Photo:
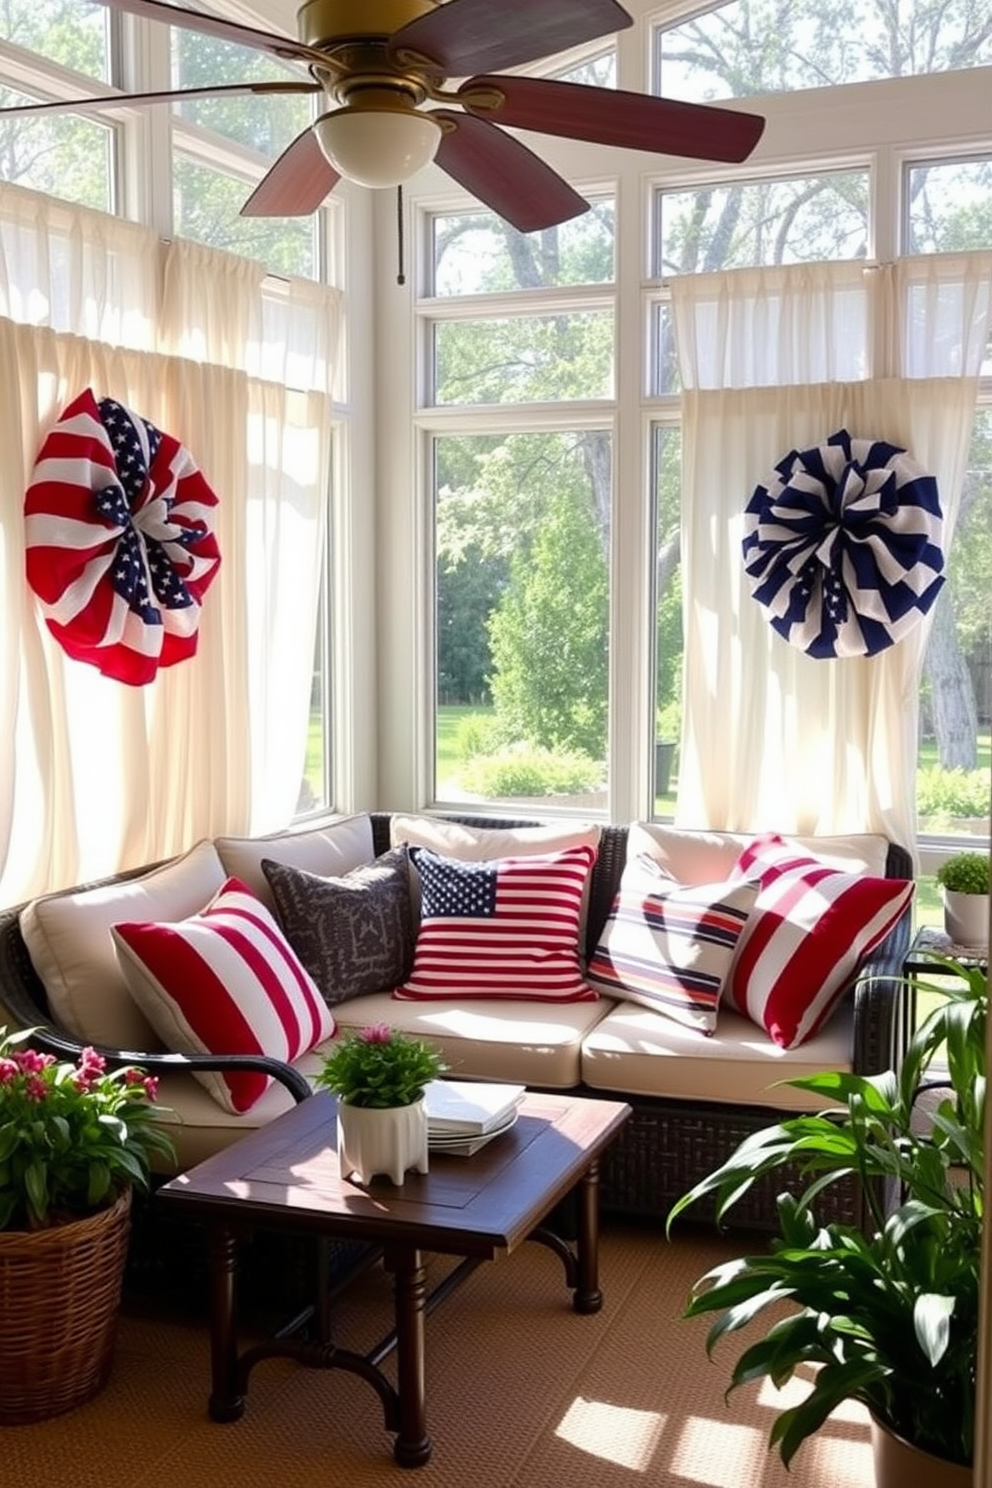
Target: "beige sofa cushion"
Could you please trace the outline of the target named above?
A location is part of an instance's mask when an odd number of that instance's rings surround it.
[[[152,1051],[163,1046],[131,995],[117,959],[110,926],[121,921],[176,921],[202,910],[224,883],[225,870],[211,841],[202,841],[182,855],[140,877],[111,884],[41,897],[26,905],[20,916],[21,932],[35,970],[45,986],[54,1017],[67,1030],[82,1040],[117,1048]]]
[[[727,879],[743,848],[755,839],[756,833],[737,833],[676,828],[652,822],[633,822],[628,830],[627,855],[628,861],[640,853],[648,854],[678,882],[685,884],[705,884]],[[873,876],[884,876],[888,844],[884,836],[876,834],[858,834],[823,836],[802,836],[782,833],[785,837],[829,864],[847,871],[862,871]]]
[[[185,1170],[204,1160],[293,1107],[295,1102],[282,1084],[273,1081],[260,1099],[246,1112],[238,1115],[220,1105],[197,1078],[190,1074],[166,1073],[160,1079],[157,1103],[160,1117],[167,1129],[175,1149],[173,1161],[157,1160],[156,1171],[173,1173]],[[312,1078],[320,1069],[322,1045],[293,1061],[295,1067]]]
[[[783,1050],[747,1019],[725,1008],[721,1011],[715,1033],[709,1036],[682,1026],[657,1013],[631,1003],[618,1003],[584,1038],[580,1065],[583,1079],[591,1088],[614,1092],[708,1102],[766,1106],[784,1110],[808,1110],[824,1103],[805,1093],[785,1086],[774,1087],[776,1082],[823,1071],[852,1069],[853,1015],[850,1004],[839,1009],[827,1027],[796,1049]]]
[[[342,1031],[380,1023],[432,1040],[443,1052],[453,1078],[501,1080],[548,1088],[567,1089],[579,1083],[581,1041],[613,1005],[611,1000],[557,1004],[480,998],[465,1002],[454,999],[434,999],[428,1002],[400,1002],[385,992],[352,999],[335,1007],[336,1022]]]
[[[287,830],[257,837],[222,836],[215,839],[215,846],[227,874],[239,878],[273,913],[276,908],[272,891],[261,866],[263,858],[325,877],[342,875],[374,859],[374,849],[371,818],[366,812],[322,823],[320,827],[303,830]]]
[[[548,823],[537,826],[482,828],[434,817],[394,814],[390,821],[391,845],[407,844],[423,846],[437,853],[465,861],[483,861],[511,855],[554,852],[567,847],[582,845],[598,846],[602,830],[598,824],[578,822]]]

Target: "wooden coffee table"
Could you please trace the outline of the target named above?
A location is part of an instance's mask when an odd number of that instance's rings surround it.
[[[395,1434],[394,1457],[401,1466],[422,1466],[433,1448],[426,1423],[425,1314],[479,1263],[508,1255],[525,1239],[539,1240],[561,1256],[576,1312],[593,1314],[603,1305],[598,1275],[598,1170],[600,1157],[631,1113],[626,1103],[556,1094],[527,1093],[516,1124],[470,1158],[431,1153],[429,1174],[409,1173],[400,1188],[381,1178],[364,1188],[341,1177],[336,1153],[336,1101],[321,1092],[159,1189],[157,1200],[208,1225],[211,1250],[211,1418],[224,1422],[243,1414],[250,1370],[265,1357],[289,1356],[311,1366],[346,1369],[366,1379],[381,1396],[386,1429]],[[240,1353],[237,1336],[236,1300],[237,1234],[255,1226],[381,1244],[384,1268],[394,1277],[395,1330],[367,1355],[340,1348],[332,1341],[328,1300],[319,1298],[310,1337],[277,1337]],[[552,1210],[574,1190],[576,1215],[574,1245],[543,1225]],[[463,1262],[429,1295],[423,1252],[460,1256]],[[380,1365],[396,1349],[395,1387]]]

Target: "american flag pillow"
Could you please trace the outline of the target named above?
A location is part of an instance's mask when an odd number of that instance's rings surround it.
[[[410,976],[392,995],[402,999],[461,998],[506,998],[557,1001],[592,1001],[599,996],[584,980],[579,953],[579,922],[584,888],[595,858],[594,848],[581,844],[552,853],[511,856],[479,862],[458,861],[417,846],[409,851],[421,885],[421,919]]]
[[[765,834],[744,848],[733,871],[734,877],[758,879],[760,886],[754,909],[736,952],[725,996],[729,1004],[768,1033],[774,1043],[788,1049],[801,1045],[824,1024],[852,984],[864,960],[877,947],[909,907],[914,891],[914,882],[842,870],[815,857],[777,834]]]
[[[627,863],[600,941],[588,964],[588,980],[607,994],[644,1005],[682,1024],[709,1034],[715,1031],[720,999],[735,951],[757,893],[757,885],[746,880],[681,886],[647,855],[637,855]]]
[[[333,1035],[335,1026],[332,1014],[270,912],[239,879],[229,878],[205,910],[176,922],[123,922],[111,927],[119,962],[131,993],[168,1050],[179,1053],[264,1054],[290,1062]],[[269,1075],[252,1071],[201,1072],[197,1077],[224,1108],[238,1115],[252,1109],[271,1083]]]

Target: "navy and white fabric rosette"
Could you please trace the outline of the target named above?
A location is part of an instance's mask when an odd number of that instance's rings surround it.
[[[778,463],[767,484],[757,486],[745,510],[744,564],[753,597],[767,609],[771,626],[790,643],[816,659],[874,655],[904,638],[931,608],[943,583],[942,518],[936,482],[901,448],[882,440],[856,439],[841,429],[822,444],[801,452],[791,451]]]

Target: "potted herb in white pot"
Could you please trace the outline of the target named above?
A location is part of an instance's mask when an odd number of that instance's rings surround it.
[[[831,1071],[787,1083],[837,1103],[823,1113],[789,1118],[746,1139],[722,1166],[677,1201],[667,1226],[703,1195],[715,1195],[720,1219],[759,1176],[787,1167],[801,1180],[778,1198],[779,1231],[766,1248],[727,1262],[704,1275],[693,1288],[685,1315],[718,1314],[708,1334],[708,1350],[727,1335],[763,1320],[763,1336],[745,1348],[732,1369],[731,1388],[766,1377],[780,1387],[799,1369],[815,1365],[809,1395],[777,1416],[770,1436],[786,1464],[840,1403],[851,1398],[865,1404],[871,1416],[877,1488],[968,1488],[974,1440],[983,1196],[987,973],[952,960],[935,960],[934,972],[953,974],[954,981],[935,989],[945,996],[916,1032],[901,1070],[868,1077]],[[865,1232],[853,1224],[819,1222],[816,1205],[822,1190],[853,1173],[864,1183],[872,1218]],[[930,1086],[935,1107],[921,1120],[918,1096]],[[890,1209],[882,1201],[882,1185],[897,1196]]]
[[[988,945],[989,926],[990,856],[986,852],[967,850],[952,855],[939,866],[935,876],[943,891],[945,929],[953,944],[967,947],[979,947]]]
[[[345,1032],[331,1047],[314,1082],[338,1096],[338,1151],[342,1176],[355,1176],[360,1183],[369,1183],[374,1175],[388,1175],[394,1184],[401,1185],[406,1171],[428,1172],[428,1126],[424,1095],[428,1082],[446,1072],[447,1064],[439,1050],[430,1043],[381,1024]]]

